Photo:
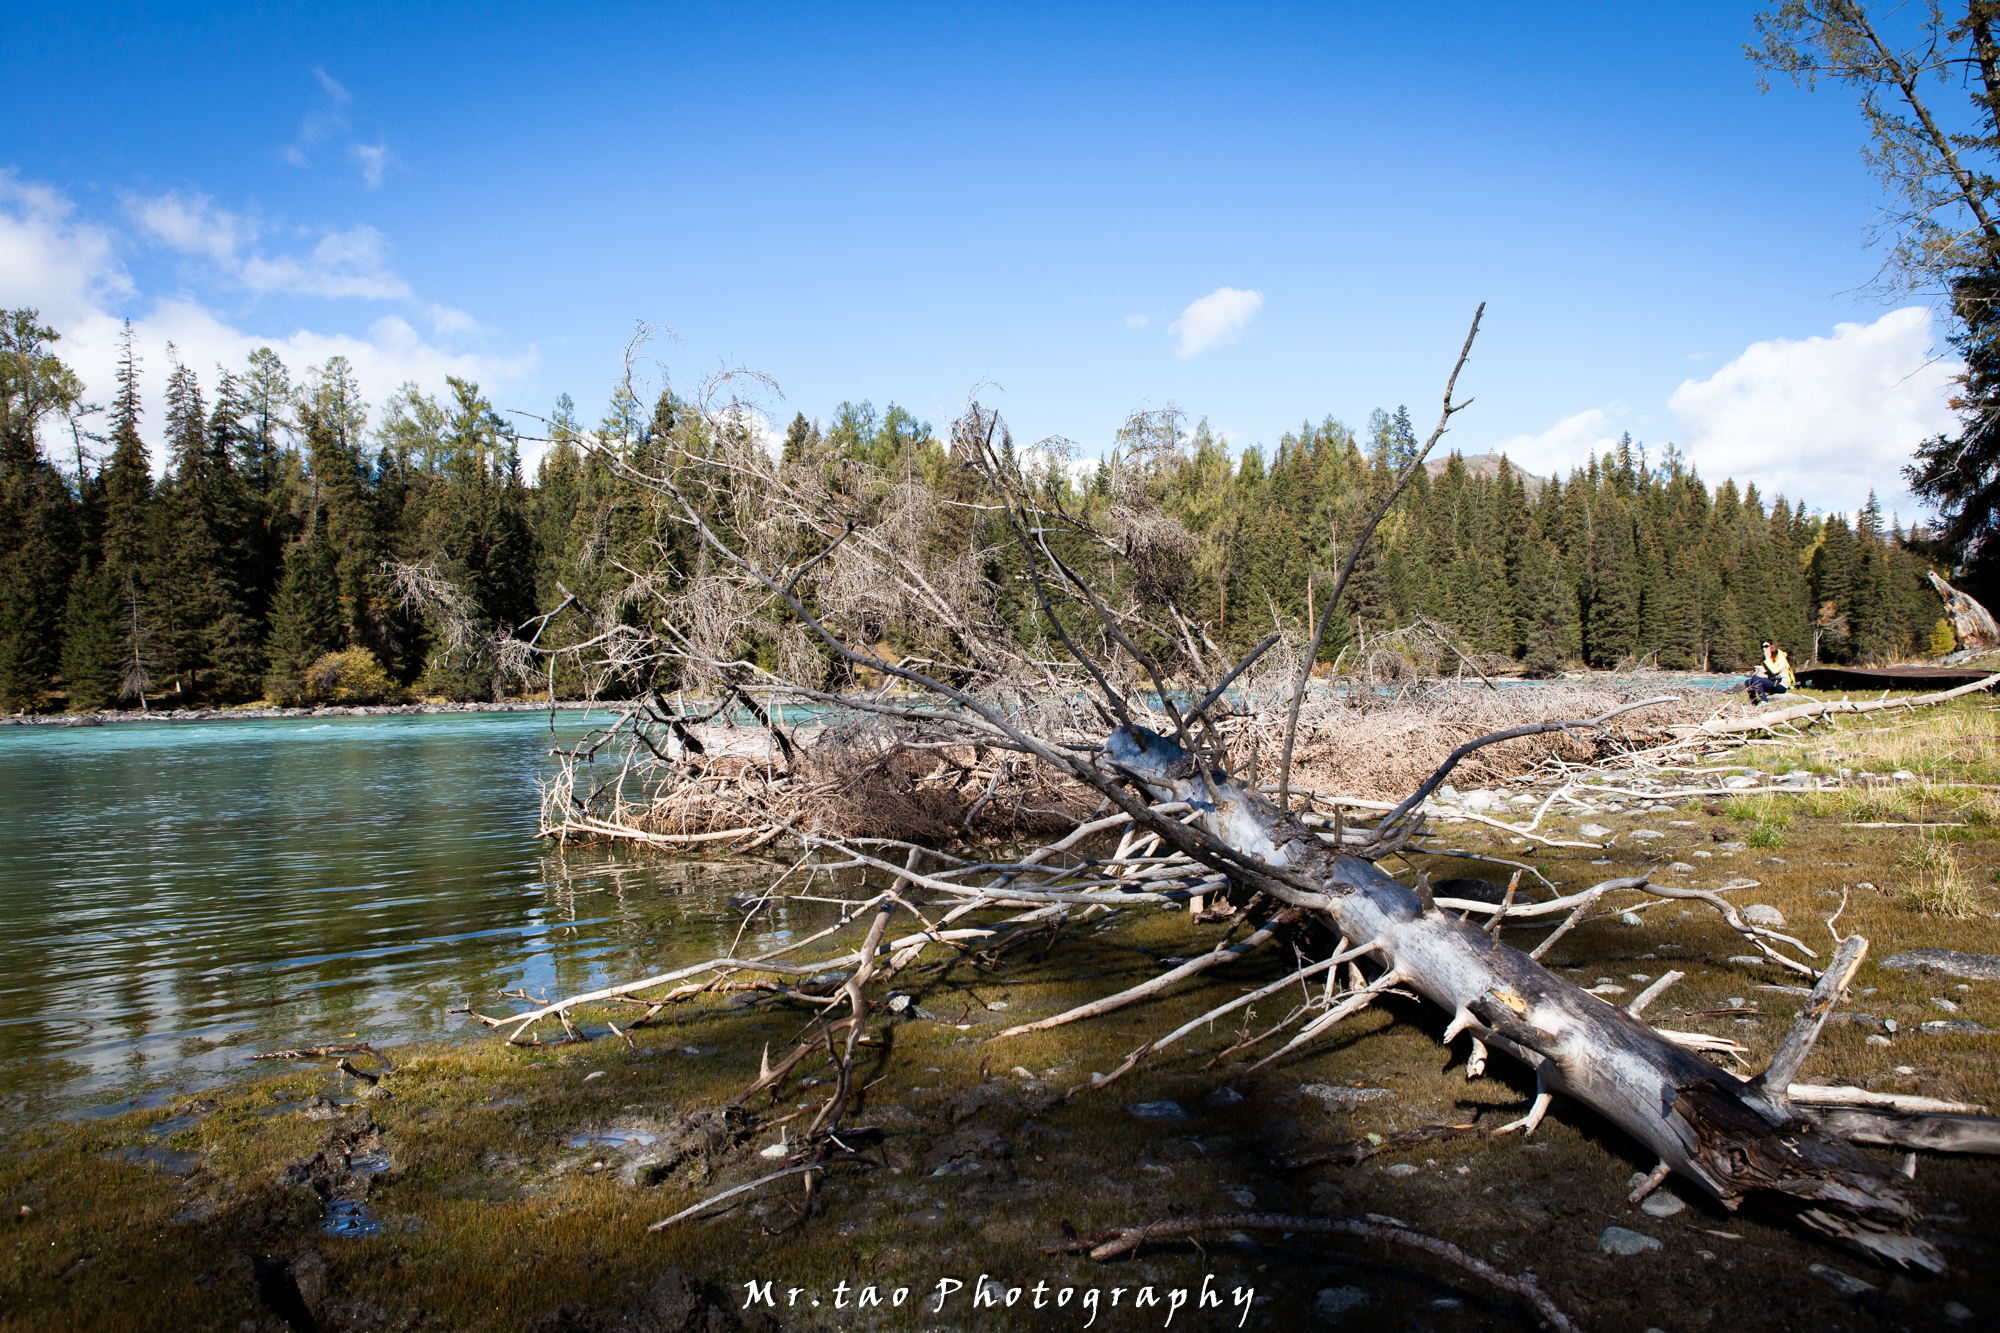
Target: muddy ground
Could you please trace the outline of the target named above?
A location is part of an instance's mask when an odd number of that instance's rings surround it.
[[[1584,1325],[1601,1331],[1992,1328],[2000,1317],[2000,1161],[1925,1154],[1915,1166],[1924,1227],[1953,1265],[1946,1278],[1894,1276],[1750,1210],[1734,1214],[1671,1182],[1648,1210],[1624,1198],[1651,1158],[1587,1110],[1561,1101],[1531,1140],[1476,1132],[1295,1170],[1286,1160],[1433,1124],[1499,1126],[1533,1093],[1526,1072],[1496,1054],[1487,1078],[1465,1080],[1466,1039],[1439,1048],[1445,1014],[1396,998],[1347,1022],[1314,1048],[1250,1074],[1247,1055],[1204,1068],[1241,1030],[1190,1041],[1102,1090],[1086,1085],[1144,1040],[1290,968],[1274,951],[1210,973],[1158,1002],[1056,1030],[991,1042],[1001,1027],[1131,985],[1228,930],[1176,911],[1128,909],[991,962],[939,964],[898,978],[912,1004],[880,1020],[851,1124],[885,1131],[862,1163],[835,1167],[803,1220],[796,1176],[657,1233],[647,1224],[769,1170],[827,1088],[810,1061],[778,1099],[721,1109],[757,1072],[761,1049],[788,1050],[814,1016],[797,1001],[702,1000],[618,1041],[597,1016],[589,1044],[522,1049],[487,1041],[391,1051],[396,1070],[378,1089],[320,1067],[296,1067],[166,1109],[16,1132],[0,1160],[0,1321],[21,1328],[603,1330],[1338,1327],[1448,1331],[1535,1325],[1517,1306],[1460,1272],[1380,1245],[1276,1234],[1216,1234],[1105,1264],[1039,1252],[1068,1233],[1189,1213],[1257,1211],[1401,1218],[1513,1271],[1531,1270]],[[1594,796],[1589,811],[1559,802],[1536,831],[1578,839],[1585,823],[1612,830],[1604,850],[1544,849],[1475,822],[1439,823],[1437,845],[1527,859],[1564,890],[1643,870],[1697,888],[1755,879],[1729,897],[1774,908],[1825,957],[1829,914],[1874,942],[1846,1013],[1820,1040],[1804,1078],[2000,1105],[2000,1034],[1923,1029],[1927,1020],[2000,1030],[2000,985],[1881,966],[1892,955],[1929,946],[2000,955],[2000,834],[1990,706],[1975,702],[1942,721],[1895,720],[1717,760],[1776,774],[1800,768],[1839,790],[1663,801]],[[1585,983],[1636,992],[1670,967],[1688,975],[1647,1011],[1659,1025],[1735,1037],[1759,1069],[1800,1004],[1799,978],[1744,961],[1746,943],[1707,908],[1671,901],[1623,920],[1630,895],[1560,941],[1546,961]],[[1975,914],[1953,920],[1907,894],[1943,877]],[[768,1282],[775,1307],[743,1315],[747,1285]],[[982,1274],[1001,1283],[998,1308],[972,1306]],[[1642,1236],[1628,1255],[1604,1248],[1612,1227]],[[1437,876],[1505,872],[1440,860]],[[1268,1026],[1288,1008],[1273,1000],[1253,1020]],[[1529,948],[1543,931],[1508,932]]]

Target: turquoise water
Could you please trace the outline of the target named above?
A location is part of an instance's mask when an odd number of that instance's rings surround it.
[[[761,864],[726,867],[606,849],[559,849],[536,837],[537,789],[551,746],[570,744],[607,716],[562,712],[551,729],[549,714],[467,714],[0,729],[0,1067],[0,1121],[146,1102],[230,1076],[255,1052],[349,1037],[390,1043],[455,1033],[471,1020],[446,1011],[469,1003],[489,1014],[513,1008],[498,992],[572,993],[727,945],[741,918],[721,900],[769,875]],[[753,941],[789,924],[779,915]]]

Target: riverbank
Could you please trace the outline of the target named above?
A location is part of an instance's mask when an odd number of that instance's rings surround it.
[[[1532,1326],[1508,1301],[1454,1270],[1359,1242],[1224,1232],[1105,1265],[1039,1253],[1067,1233],[1191,1213],[1258,1211],[1404,1219],[1511,1271],[1534,1270],[1565,1308],[1594,1330],[1971,1327],[2000,1307],[1990,1237],[2000,1231],[2000,1162],[1926,1153],[1915,1166],[1924,1230],[1953,1266],[1942,1280],[1898,1278],[1805,1237],[1776,1215],[1725,1212],[1676,1181],[1642,1207],[1625,1196],[1652,1160],[1592,1116],[1561,1101],[1531,1140],[1481,1134],[1519,1113],[1533,1079],[1503,1057],[1477,1082],[1437,1040],[1448,1015],[1397,998],[1346,1023],[1317,1050],[1251,1074],[1242,1056],[1204,1067],[1243,1032],[1206,1033],[1099,1091],[1089,1081],[1137,1044],[1290,967],[1252,958],[1109,1018],[996,1041],[998,1030],[1132,983],[1216,941],[1227,926],[1131,907],[1034,947],[916,968],[898,984],[911,1003],[873,1019],[859,1102],[845,1123],[882,1130],[881,1141],[827,1177],[801,1226],[796,1176],[656,1233],[648,1224],[773,1171],[828,1089],[824,1062],[801,1064],[780,1095],[726,1110],[760,1067],[816,1028],[819,1006],[800,998],[702,996],[633,1031],[619,1008],[585,1014],[586,1044],[509,1048],[492,1036],[388,1050],[396,1069],[374,1090],[326,1067],[274,1066],[271,1076],[146,1112],[19,1133],[0,1156],[0,1198],[15,1218],[4,1304],[17,1327],[281,1327],[288,1298],[319,1328],[610,1329],[674,1266],[716,1286],[710,1298],[740,1306],[748,1283],[772,1282],[781,1328],[1083,1328],[1082,1292],[1103,1292],[1094,1329],[1158,1329],[1172,1291],[1219,1290],[1221,1309],[1186,1305],[1170,1327],[1236,1328],[1231,1289],[1255,1288],[1247,1327],[1285,1329],[1339,1314],[1440,1331]],[[1538,831],[1595,848],[1534,848],[1505,830],[1440,810],[1440,846],[1525,858],[1562,889],[1641,872],[1767,908],[1824,957],[1827,917],[1873,941],[1849,1002],[1812,1052],[1805,1079],[2000,1107],[2000,982],[1898,965],[1919,949],[2000,955],[2000,807],[1992,790],[1992,711],[1984,699],[1731,756],[1746,771],[1807,773],[1819,787],[1680,800],[1593,795],[1589,809],[1551,809]],[[1794,975],[1744,957],[1743,939],[1700,903],[1642,904],[1628,892],[1557,943],[1549,963],[1620,1004],[1672,968],[1685,976],[1647,1011],[1651,1021],[1741,1043],[1745,1073],[1762,1067],[1802,1000]],[[1975,914],[1939,916],[1915,893],[1945,873]],[[1024,1291],[1012,1311],[968,1308],[981,1273]],[[942,1278],[964,1282],[941,1315],[910,1311]],[[1070,1307],[1032,1309],[1036,1282],[1075,1289]],[[1458,1137],[1394,1139],[1432,1124],[1478,1126]],[[869,1284],[910,1304],[853,1309]],[[1290,1005],[1275,998],[1245,1030],[1261,1031]],[[299,1031],[289,1045],[341,1039],[345,1030]],[[1146,1284],[1162,1305],[1132,1308]]]

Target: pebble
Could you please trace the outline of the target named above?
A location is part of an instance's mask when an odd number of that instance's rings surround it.
[[[1660,1241],[1650,1236],[1618,1226],[1610,1226],[1602,1234],[1598,1243],[1599,1250],[1609,1255],[1631,1256],[1650,1251],[1661,1251],[1664,1247]]]
[[[1966,1020],[1933,1020],[1920,1023],[1920,1031],[1930,1035],[1989,1035],[1992,1030],[1977,1023]]]
[[[1418,1167],[1408,1163],[1396,1163],[1386,1168],[1386,1174],[1392,1177],[1400,1179],[1416,1174]]]
[[[1668,868],[1670,872],[1683,873],[1687,873],[1691,872],[1696,868],[1691,864],[1677,861],[1669,864]]]
[[[1737,775],[1725,779],[1722,784],[1725,788],[1736,789],[1743,789],[1758,786],[1756,778],[1741,775]]]
[[[599,1070],[587,1074],[583,1080],[586,1083],[606,1076],[605,1071]]]
[[[1176,1102],[1168,1100],[1130,1104],[1127,1109],[1134,1116],[1143,1119],[1169,1121],[1184,1121],[1190,1119],[1189,1113]]]
[[[1620,919],[1621,924],[1629,926],[1640,926],[1644,924],[1642,920],[1636,913],[1627,911],[1621,914]]]
[[[1656,830],[1642,829],[1636,829],[1631,832],[1630,836],[1636,839],[1647,840],[1663,839],[1666,835]]]
[[[1944,1305],[1942,1311],[1945,1317],[1955,1322],[1963,1322],[1972,1318],[1973,1312],[1967,1307],[1956,1301],[1947,1301]]]
[[[1207,1106],[1216,1109],[1224,1109],[1241,1104],[1244,1100],[1243,1096],[1233,1088],[1221,1087],[1211,1092],[1204,1101]]]
[[[1958,1012],[1959,1006],[1951,1000],[1933,996],[1929,1001],[1932,1005],[1947,1012],[1954,1013]]]
[[[998,1012],[1007,1010],[1009,1006],[1008,1002],[996,1000],[986,1003],[985,1008],[989,1011]]]
[[[1741,913],[1743,919],[1750,924],[1765,927],[1783,927],[1787,922],[1781,911],[1772,905],[1759,903],[1750,905],[1744,908]]]
[[[1916,774],[1908,769],[1897,769],[1891,775],[1892,779],[1900,782],[1916,780]]]
[[[1664,1191],[1656,1191],[1643,1199],[1640,1210],[1649,1216],[1662,1219],[1675,1216],[1686,1208],[1686,1204],[1675,1195]]]
[[[1865,1039],[1865,1044],[1871,1046],[1877,1046],[1886,1047],[1892,1044],[1888,1038],[1879,1034],[1872,1034]]]
[[[1240,1207],[1248,1209],[1255,1206],[1257,1200],[1255,1192],[1245,1187],[1239,1187],[1228,1191],[1228,1197]]]
[[[1579,828],[1579,835],[1586,838],[1600,838],[1610,836],[1612,832],[1611,828],[1595,823],[1586,823]]]

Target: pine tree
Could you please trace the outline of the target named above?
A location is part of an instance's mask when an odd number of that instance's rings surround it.
[[[40,324],[35,310],[0,312],[0,709],[35,709],[47,693],[60,660],[63,600],[79,546],[77,503],[67,481],[43,454],[40,433],[44,421],[75,411],[83,394],[80,381],[53,353],[57,332]]]
[[[339,604],[335,563],[327,541],[316,539],[287,553],[284,575],[273,605],[266,649],[269,667],[265,685],[268,696],[281,701],[295,701],[305,693],[306,672],[320,657],[343,647],[343,627]]]
[[[112,411],[112,454],[103,472],[104,522],[102,541],[105,568],[121,580],[128,571],[141,578],[150,562],[149,513],[153,484],[150,454],[140,434],[139,360],[129,319],[121,336],[116,395]]]
[[[119,643],[119,596],[110,573],[93,567],[87,557],[80,562],[68,588],[61,665],[70,711],[89,711],[107,708],[119,697],[121,679]]]
[[[243,450],[245,404],[237,379],[224,372],[214,406],[204,430],[200,466],[176,479],[183,502],[181,540],[194,580],[194,617],[201,634],[200,651],[208,672],[205,692],[234,701],[254,697],[260,690],[264,668],[261,627],[250,585],[255,576],[256,501],[235,465]]]

